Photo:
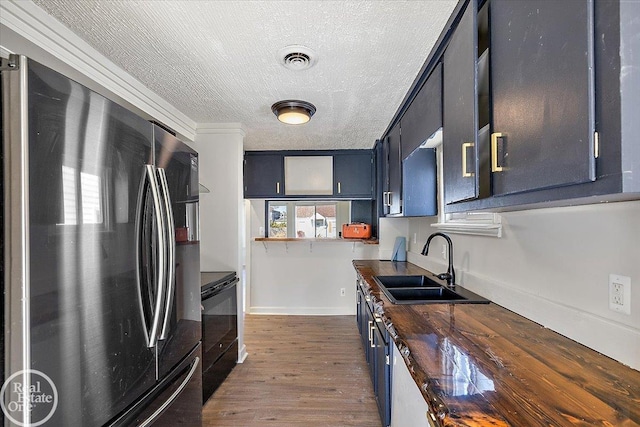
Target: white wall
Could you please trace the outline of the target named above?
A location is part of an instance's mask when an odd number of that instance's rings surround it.
[[[194,145],[199,154],[199,182],[211,191],[200,195],[200,271],[236,271],[241,279],[238,285],[239,327],[239,360],[246,358],[246,349],[244,345],[244,309],[245,282],[243,274],[243,243],[242,239],[245,217],[242,195],[243,169],[243,146],[244,132],[239,125],[199,125],[197,131]]]
[[[503,306],[636,369],[640,369],[640,201],[502,213],[503,237],[498,238],[449,234],[454,243],[454,260],[457,282]],[[409,219],[410,252],[407,259],[436,273],[446,271],[446,262],[441,256],[440,245],[445,242],[438,238],[432,242],[433,247],[428,257],[421,256],[420,252],[428,235],[435,231],[430,225],[434,218]],[[631,316],[615,312],[608,309],[608,277],[610,272],[631,277]],[[417,244],[411,239],[417,233]]]
[[[395,217],[390,217],[388,218],[380,218],[378,234],[379,234],[378,257],[376,258],[383,260],[391,260],[395,243],[397,237],[405,237],[409,235],[409,218]],[[408,246],[408,238],[407,240],[407,248]]]
[[[235,129],[219,129],[211,126],[207,128],[199,126],[195,141],[195,148],[199,154],[199,163],[200,183],[209,189],[210,193],[200,193],[201,271],[219,271],[230,270],[241,271],[241,245],[240,230],[244,223],[244,208],[242,198],[243,132],[239,127]]]
[[[260,314],[351,315],[355,314],[355,271],[352,264],[352,259],[365,259],[378,258],[378,245],[366,245],[360,242],[330,240],[320,241],[313,239],[284,242],[270,242],[254,241],[252,237],[259,237],[259,228],[264,226],[264,200],[252,200],[249,204],[251,212],[248,216],[250,273],[250,283],[248,289],[249,313]],[[345,296],[341,296],[340,291],[345,288]]]

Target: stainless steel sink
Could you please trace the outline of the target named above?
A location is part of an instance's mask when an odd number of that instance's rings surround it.
[[[440,282],[423,275],[411,275],[403,276],[399,275],[397,276],[373,276],[375,280],[383,292],[393,304],[418,304],[441,303],[488,303],[491,301],[463,288],[455,285],[451,288],[443,286]]]

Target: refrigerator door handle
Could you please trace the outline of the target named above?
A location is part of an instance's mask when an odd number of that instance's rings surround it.
[[[140,300],[140,308],[145,330],[147,341],[147,347],[151,348],[156,346],[158,341],[158,330],[160,325],[162,307],[164,300],[166,264],[167,251],[164,243],[166,239],[164,212],[161,208],[161,203],[158,184],[155,171],[157,169],[152,165],[145,165],[145,172],[141,184],[138,200],[138,209],[140,210],[136,220],[136,230],[138,239],[141,239],[141,233],[143,225],[144,207],[147,191],[150,191],[152,196],[154,217],[157,242],[156,247],[157,255],[155,269],[156,273],[155,294],[155,301],[149,302],[152,319],[150,325],[147,325],[144,306],[145,300],[140,276],[141,262],[141,245],[147,243],[139,241],[136,250],[138,273],[137,283]]]
[[[150,188],[154,205],[156,228],[158,241],[157,242],[158,257],[157,260],[157,278],[156,297],[152,328],[150,334],[149,347],[154,347],[157,345],[162,313],[162,309],[164,302],[165,285],[167,266],[167,249],[165,243],[166,241],[165,212],[162,205],[162,201],[156,171],[156,167],[152,165],[146,165],[146,169],[150,179]]]
[[[164,318],[162,323],[162,327],[159,339],[164,341],[168,336],[169,323],[174,292],[175,272],[175,229],[174,220],[166,176],[164,168],[157,168],[157,174],[160,185],[165,212],[166,234],[166,246],[168,254],[167,258],[166,281],[166,303],[164,307]]]
[[[135,225],[136,247],[136,282],[139,300],[139,304],[140,316],[142,320],[147,345],[149,345],[149,327],[147,324],[147,319],[145,307],[147,302],[142,287],[143,278],[141,273],[142,265],[142,256],[141,251],[142,247],[145,243],[142,235],[145,209],[145,205],[147,190],[148,174],[145,168],[145,172],[142,176],[139,188],[136,209]]]
[[[162,412],[173,403],[182,392],[189,382],[195,373],[199,363],[200,358],[196,356],[189,372],[186,377],[180,385],[162,405],[149,417],[141,423],[140,423],[138,427],[145,427],[151,425]]]

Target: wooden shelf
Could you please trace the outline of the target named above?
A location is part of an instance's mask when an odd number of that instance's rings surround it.
[[[356,242],[361,242],[364,244],[378,244],[378,239],[361,239],[325,238],[272,238],[256,237],[254,240],[258,242],[323,242],[347,242],[351,243]]]

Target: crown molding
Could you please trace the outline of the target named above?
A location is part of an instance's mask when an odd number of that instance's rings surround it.
[[[54,18],[49,15],[31,1],[4,1],[0,1],[0,23],[20,36],[44,50],[125,101],[138,108],[156,120],[165,124],[192,141],[196,133],[196,122],[185,115],[95,49]]]
[[[211,134],[235,134],[239,135],[244,138],[246,135],[246,130],[241,123],[197,123],[196,134],[200,135]]]

